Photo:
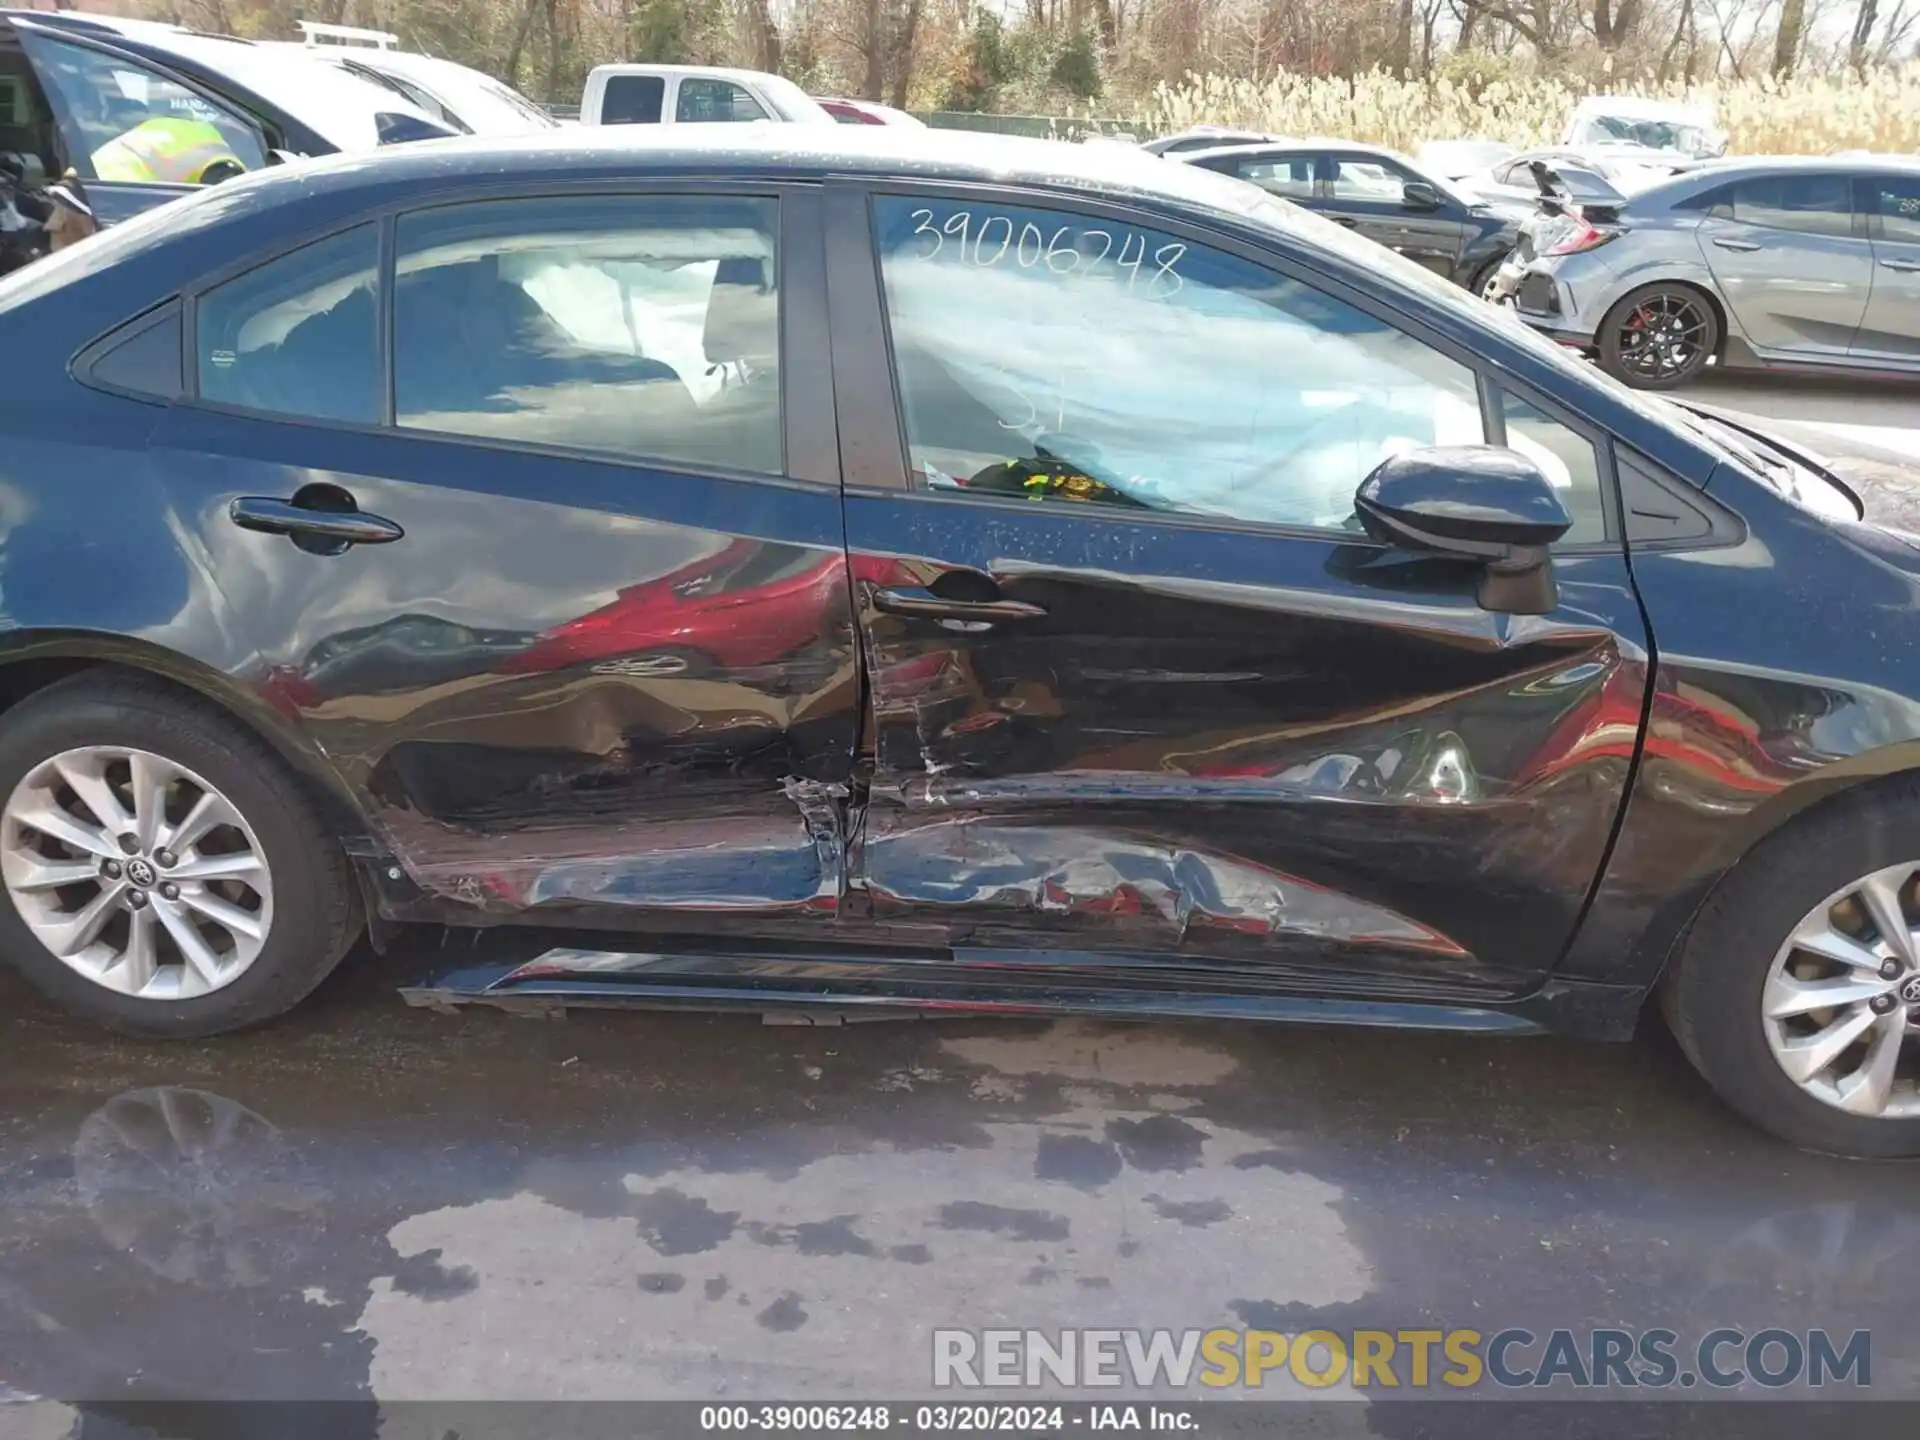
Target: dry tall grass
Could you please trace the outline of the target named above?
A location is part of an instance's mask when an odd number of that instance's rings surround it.
[[[1283,73],[1264,83],[1215,75],[1191,77],[1183,86],[1159,86],[1135,120],[1144,128],[1171,130],[1198,123],[1224,124],[1299,136],[1340,136],[1411,150],[1428,139],[1481,138],[1524,146],[1557,141],[1581,92],[1553,79],[1496,80],[1474,92],[1451,80],[1407,81],[1376,72],[1351,78],[1312,78]],[[1920,151],[1920,63],[1871,72],[1863,78],[1850,73],[1718,82],[1691,87],[1624,87],[1633,93],[1688,98],[1712,105],[1729,135],[1731,152],[1746,154],[1825,154],[1853,148],[1911,154]]]

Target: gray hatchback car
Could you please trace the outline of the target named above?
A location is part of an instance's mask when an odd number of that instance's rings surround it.
[[[1637,388],[1662,389],[1684,384],[1709,366],[1920,375],[1920,162],[1904,156],[1838,159],[1760,159],[1719,163],[1653,187],[1615,205],[1575,205],[1534,217],[1496,285],[1529,324],[1560,342],[1593,352],[1606,371]]]

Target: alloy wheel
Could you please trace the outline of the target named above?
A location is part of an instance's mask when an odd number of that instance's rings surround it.
[[[1867,1118],[1920,1118],[1920,940],[1916,940],[1916,879],[1920,877],[1920,861],[1878,870],[1831,895],[1801,921],[1775,956],[1762,994],[1762,1018],[1771,1052],[1785,1074],[1808,1095],[1832,1107]]]
[[[118,994],[161,1000],[184,1000],[211,993],[235,982],[258,958],[273,922],[272,882],[264,851],[243,814],[209,782],[185,767],[147,750],[118,746],[89,746],[64,751],[35,766],[16,786],[0,815],[0,878],[23,921],[52,954],[77,973]]]
[[[1621,367],[1649,381],[1679,377],[1704,362],[1710,319],[1702,303],[1691,296],[1675,293],[1656,293],[1645,296],[1621,322],[1617,338]]]

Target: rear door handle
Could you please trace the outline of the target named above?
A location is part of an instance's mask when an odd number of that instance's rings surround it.
[[[872,591],[872,602],[875,609],[885,613],[904,617],[986,623],[1042,618],[1048,613],[1043,607],[1022,601],[1005,599],[981,600],[947,600],[927,589],[883,588]]]
[[[1714,236],[1711,243],[1718,247],[1726,250],[1745,253],[1757,251],[1762,248],[1759,243],[1730,237]]]
[[[336,511],[310,508],[270,497],[242,496],[230,502],[229,517],[236,526],[256,532],[322,541],[340,545],[389,543],[404,538],[403,527],[385,518],[354,510]]]
[[[1882,267],[1895,271],[1905,273],[1920,272],[1920,259],[1888,258],[1882,258],[1879,262]]]
[[[1342,227],[1352,229],[1357,227],[1358,221],[1352,217],[1338,216],[1330,216],[1334,223]]]

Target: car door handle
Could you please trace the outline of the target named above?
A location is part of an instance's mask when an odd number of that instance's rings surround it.
[[[1879,262],[1882,267],[1895,271],[1905,273],[1920,272],[1920,259],[1890,258],[1882,258]]]
[[[1358,221],[1352,217],[1338,216],[1330,216],[1334,223],[1342,227],[1352,229],[1357,227]]]
[[[262,533],[324,541],[342,545],[391,543],[404,537],[403,527],[385,518],[354,510],[322,510],[267,497],[244,496],[233,499],[229,507],[229,519],[241,528]]]
[[[1048,613],[1043,607],[1026,602],[1006,599],[980,600],[957,600],[944,598],[927,589],[882,588],[872,591],[872,602],[875,609],[885,613],[905,617],[985,623],[1042,618]]]
[[[1726,250],[1745,253],[1757,251],[1762,248],[1759,243],[1730,237],[1717,236],[1712,238],[1712,243],[1716,246]]]

